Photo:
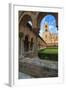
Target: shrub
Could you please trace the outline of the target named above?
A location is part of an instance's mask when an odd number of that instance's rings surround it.
[[[47,49],[42,49],[38,51],[38,55],[40,59],[53,60],[58,60],[58,52],[57,47],[55,51],[54,49],[56,48],[45,48]]]

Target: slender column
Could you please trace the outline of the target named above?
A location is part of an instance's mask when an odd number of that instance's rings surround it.
[[[19,41],[19,56],[21,59],[23,51],[23,46],[22,37]]]
[[[22,37],[21,39],[21,55],[20,55],[22,58],[22,43],[23,45],[22,41]]]

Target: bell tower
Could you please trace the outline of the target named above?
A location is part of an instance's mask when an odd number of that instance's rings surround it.
[[[45,24],[44,29],[46,31],[50,30],[49,29],[48,24]]]

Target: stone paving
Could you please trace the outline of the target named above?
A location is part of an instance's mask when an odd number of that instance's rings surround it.
[[[33,77],[29,75],[21,72],[19,72],[19,79],[28,79]]]
[[[20,70],[19,74],[19,78],[22,79],[23,78],[24,79],[28,78],[26,79],[30,78],[35,77],[39,78],[38,77],[40,78],[41,77],[57,77],[58,75],[58,62],[57,61],[45,60],[40,59],[37,57],[32,58],[26,57],[24,58],[23,56],[23,58],[19,60],[19,72]]]
[[[56,61],[47,60],[43,60],[37,57],[31,58],[26,58],[28,57],[24,58],[18,61],[21,62],[26,62],[27,63],[36,65],[45,67],[53,69],[58,70],[58,62]]]

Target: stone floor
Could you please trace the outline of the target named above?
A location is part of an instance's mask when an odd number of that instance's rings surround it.
[[[24,58],[18,61],[21,62],[25,62],[33,64],[40,66],[47,67],[53,69],[58,69],[58,62],[56,61],[47,60],[43,60],[37,57],[31,58],[26,58],[28,57]]]
[[[48,76],[51,76],[52,77],[52,76],[57,76],[58,73],[58,62],[57,61],[51,61],[51,60],[43,60],[38,58],[38,57],[34,57],[34,58],[28,58],[28,57],[26,57],[19,60],[20,65],[19,66],[20,66],[20,70],[21,72],[19,72],[19,79],[28,79],[28,78],[32,78],[33,76],[31,76],[31,75],[34,75],[34,76],[37,75],[38,77],[42,77],[42,74],[43,74],[44,77],[46,77],[47,76],[48,77]],[[42,73],[42,74],[39,73]],[[24,72],[24,71],[26,71]],[[30,75],[30,74],[32,74]],[[31,68],[32,68],[32,69]],[[23,72],[22,72],[23,71]],[[26,72],[26,73],[25,73]]]
[[[33,77],[29,75],[21,72],[19,72],[19,79],[28,79]]]

